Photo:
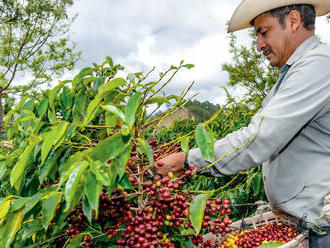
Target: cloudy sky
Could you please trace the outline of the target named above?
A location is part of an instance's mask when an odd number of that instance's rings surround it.
[[[71,28],[70,38],[76,42],[78,50],[82,51],[82,59],[77,66],[77,70],[86,66],[90,66],[92,62],[102,63],[106,56],[111,56],[115,62],[125,66],[125,73],[137,72],[139,71],[146,72],[155,66],[156,70],[154,77],[160,72],[166,70],[172,64],[177,65],[183,59],[187,63],[195,64],[194,69],[181,71],[175,78],[172,84],[167,87],[167,92],[178,94],[192,82],[196,82],[190,94],[199,93],[197,100],[208,100],[214,103],[222,103],[225,99],[221,85],[225,85],[228,75],[221,70],[222,63],[231,62],[231,56],[228,51],[228,36],[225,25],[241,0],[110,0],[76,0],[72,11],[79,14]],[[327,31],[330,26],[323,17],[318,17],[317,22],[317,33],[324,42],[330,43],[330,38]],[[237,35],[240,42],[248,44],[249,39],[246,31],[238,31]],[[66,77],[72,78],[69,73]]]

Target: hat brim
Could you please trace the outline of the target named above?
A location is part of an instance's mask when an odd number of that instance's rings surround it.
[[[322,16],[330,12],[330,0],[281,0],[266,1],[264,0],[243,0],[239,6],[238,6],[233,14],[228,27],[228,32],[232,32],[244,29],[251,27],[250,23],[253,19],[261,14],[273,9],[280,7],[285,6],[296,4],[309,4],[314,6],[316,14],[316,16]]]

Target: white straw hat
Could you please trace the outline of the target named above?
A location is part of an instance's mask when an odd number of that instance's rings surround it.
[[[233,14],[228,27],[228,32],[232,32],[251,27],[250,21],[261,14],[276,8],[296,4],[309,4],[314,6],[317,16],[321,16],[326,14],[330,12],[330,0],[243,0],[237,8]]]

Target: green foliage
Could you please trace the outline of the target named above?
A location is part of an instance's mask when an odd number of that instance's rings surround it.
[[[21,228],[23,216],[23,209],[19,209],[21,210],[13,211],[9,212],[3,220],[3,222],[1,226],[0,227],[0,243],[1,247],[9,247],[11,243],[12,243],[14,239],[16,234],[19,230]]]
[[[196,137],[197,144],[201,152],[203,157],[207,160],[212,160],[214,157],[214,137],[213,132],[210,131],[205,129],[205,127],[203,124],[199,124],[196,129],[195,135]]]
[[[170,142],[187,134],[195,130],[196,126],[196,125],[193,119],[188,119],[184,120],[174,120],[174,122],[168,127],[161,127],[155,134],[154,132],[156,127],[155,126],[151,126],[146,129],[144,133],[144,138],[145,136],[148,140],[154,137],[161,143],[163,143]]]
[[[238,87],[246,92],[244,98],[244,104],[253,109],[259,109],[263,100],[267,93],[276,82],[278,73],[278,69],[276,69],[267,64],[263,55],[257,52],[256,47],[256,38],[251,30],[250,36],[252,40],[251,46],[238,46],[235,35],[231,34],[230,39],[230,52],[233,56],[233,62],[230,64],[224,64],[222,69],[228,72],[229,76],[229,81],[226,85],[233,87]]]
[[[273,248],[280,247],[286,243],[284,242],[280,242],[274,241],[272,242],[267,242],[267,243],[260,246],[258,247],[263,248]]]
[[[163,83],[162,79],[167,73],[173,75],[186,66],[182,64],[162,74],[158,83],[150,85],[145,75],[141,73],[130,74],[126,79],[115,77],[117,72],[123,69],[120,65],[113,65],[110,57],[102,64],[82,69],[74,78],[60,83],[52,89],[44,91],[40,98],[27,97],[22,99],[18,105],[8,113],[6,121],[7,135],[12,145],[2,149],[0,159],[1,190],[0,195],[0,237],[1,247],[8,247],[12,244],[26,246],[32,244],[31,235],[37,243],[45,242],[64,231],[65,225],[63,221],[71,210],[81,202],[84,213],[90,222],[98,215],[99,207],[99,199],[102,188],[106,187],[109,195],[114,188],[133,189],[126,173],[126,165],[131,156],[132,151],[139,156],[146,158],[149,162],[146,166],[153,164],[153,153],[148,143],[142,138],[143,128],[149,126],[146,110],[151,103],[158,97],[153,88]],[[168,103],[174,96],[167,98],[163,96],[166,100],[157,101],[160,105]],[[181,100],[177,97],[176,108],[180,108],[182,104]],[[68,245],[74,246],[74,241],[70,240]]]
[[[0,92],[5,101],[5,105],[2,109],[2,101],[0,105],[0,127],[2,124],[2,115],[3,110],[7,113],[11,108],[14,99],[19,94],[25,95],[28,94],[36,96],[40,94],[38,86],[44,83],[49,83],[55,76],[60,77],[67,70],[71,70],[80,56],[80,53],[75,51],[75,44],[70,44],[67,34],[69,28],[74,19],[68,16],[68,8],[74,3],[70,0],[62,0],[58,1],[52,0],[43,0],[27,1],[19,0],[15,1],[11,0],[0,2],[0,20],[1,24],[0,31]],[[31,82],[18,82],[22,71],[31,76]],[[21,84],[19,86],[10,86],[15,81]],[[69,101],[69,97],[65,98]]]
[[[199,233],[201,229],[204,215],[204,211],[206,206],[206,201],[210,198],[211,194],[202,194],[195,196],[195,197],[192,201],[189,209],[190,211],[189,217],[194,228],[196,233]]]
[[[235,205],[232,208],[232,220],[238,220],[243,218],[249,216],[255,212],[257,206],[253,206],[253,203],[260,200],[266,201],[266,199],[262,177],[261,166],[260,167],[244,172],[242,172],[234,176],[228,176],[217,178],[200,175],[193,176],[191,180],[184,185],[184,189],[188,189],[190,193],[191,192],[201,193],[206,191],[213,192],[213,198],[229,199],[231,203]],[[239,204],[236,207],[235,204]]]
[[[154,160],[153,159],[153,152],[149,144],[144,140],[140,138],[138,138],[139,145],[138,149],[140,149],[140,153],[145,154],[147,157],[151,165],[153,165]]]

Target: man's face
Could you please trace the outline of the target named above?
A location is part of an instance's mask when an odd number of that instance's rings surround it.
[[[263,53],[269,61],[271,66],[276,67],[282,67],[290,57],[292,53],[289,48],[289,41],[290,33],[287,27],[283,29],[283,26],[279,23],[279,19],[277,17],[273,17],[270,13],[266,13],[261,15],[256,18],[254,24],[255,32],[257,36],[257,47],[258,51]]]

